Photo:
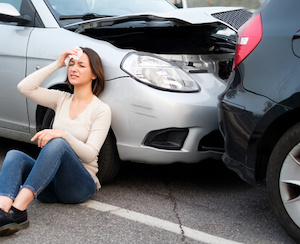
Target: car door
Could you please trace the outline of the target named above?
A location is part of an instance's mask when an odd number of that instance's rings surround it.
[[[26,53],[28,41],[33,27],[26,27],[16,23],[0,22],[0,31],[1,35],[0,42],[0,105],[0,135],[3,135],[4,131],[7,129],[15,131],[28,132],[29,130],[29,125],[27,113],[26,99],[17,89],[17,85],[26,75]],[[0,3],[5,3],[12,4],[20,12],[21,0],[6,1],[0,0]]]

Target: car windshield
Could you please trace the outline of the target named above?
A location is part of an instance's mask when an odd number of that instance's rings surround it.
[[[176,7],[166,0],[44,0],[50,9],[53,14],[62,26],[71,23],[77,22],[82,20],[100,17],[118,16],[123,15],[150,12],[161,12],[170,11],[176,9]]]

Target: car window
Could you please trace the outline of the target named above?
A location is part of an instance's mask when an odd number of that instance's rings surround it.
[[[77,20],[71,21],[72,22],[78,22],[78,16],[88,14],[86,13],[91,13],[102,16],[118,16],[122,15],[139,13],[152,12],[161,12],[170,11],[176,9],[176,7],[166,0],[107,0],[44,0],[54,15],[61,25],[64,25],[61,20],[59,20],[61,16],[73,16],[77,15]],[[68,22],[70,23],[70,19]]]

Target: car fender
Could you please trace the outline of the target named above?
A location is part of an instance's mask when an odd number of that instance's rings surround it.
[[[43,67],[55,61],[63,51],[70,49],[76,46],[80,46],[92,48],[94,50],[98,53],[102,60],[106,80],[112,80],[121,77],[128,76],[116,63],[120,64],[122,59],[129,52],[126,50],[121,50],[106,42],[98,40],[60,28],[35,28],[30,35],[27,52],[27,57],[26,76]],[[59,84],[63,84],[67,76],[67,68],[63,67],[57,71],[43,82],[42,87],[50,88]],[[28,103],[28,109],[30,124],[30,129],[31,133],[35,133],[36,127],[35,116],[36,106],[37,105],[30,101]],[[42,43],[47,43],[47,48],[40,44]]]

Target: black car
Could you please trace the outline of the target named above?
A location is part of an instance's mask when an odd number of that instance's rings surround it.
[[[270,204],[282,226],[293,239],[300,243],[300,13],[300,0],[268,0],[251,19],[238,30],[238,41],[233,69],[228,81],[227,89],[219,96],[219,125],[224,137],[225,149],[223,160],[227,167],[235,171],[244,180],[250,184],[255,185],[258,180],[265,179],[269,197]]]

